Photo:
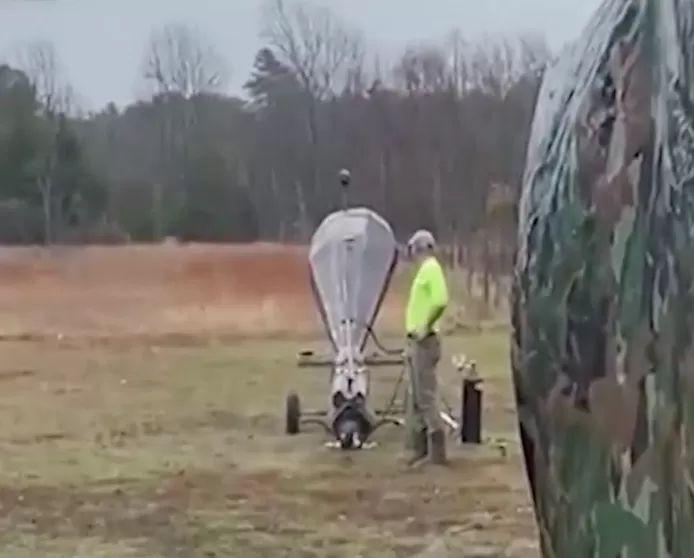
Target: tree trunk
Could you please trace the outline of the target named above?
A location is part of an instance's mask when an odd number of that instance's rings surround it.
[[[505,291],[504,278],[502,274],[497,274],[494,281],[495,286],[494,291],[494,299],[493,303],[494,309],[498,310],[501,308],[504,295]]]
[[[433,173],[433,196],[434,212],[437,234],[442,242],[444,240],[445,230],[442,184],[442,173],[440,164],[436,164]]]
[[[306,197],[304,187],[302,182],[297,180],[295,183],[295,189],[299,214],[299,235],[301,241],[306,241],[310,237],[308,209],[306,203]]]
[[[152,213],[153,235],[153,239],[156,241],[161,241],[164,237],[163,208],[163,189],[160,182],[156,181],[152,187]]]
[[[467,291],[470,298],[474,297],[474,281],[476,268],[475,261],[474,239],[470,239],[465,249],[465,264],[467,272]]]
[[[273,233],[276,234],[281,243],[285,241],[285,216],[282,210],[282,205],[275,168],[271,169],[270,183],[272,199],[273,216],[275,217],[274,222],[277,228]]]
[[[490,306],[490,296],[491,278],[492,272],[491,268],[492,264],[490,254],[490,244],[488,234],[485,232],[482,240],[483,244],[483,299],[486,307]]]
[[[391,211],[390,204],[388,187],[389,177],[389,172],[386,149],[382,149],[379,159],[379,190],[381,193],[381,204],[384,215],[386,215]]]
[[[312,203],[319,208],[323,201],[322,196],[318,200],[320,175],[319,150],[320,145],[319,138],[316,101],[312,95],[308,94],[308,119],[309,137],[311,146],[310,161],[310,183],[307,192],[305,186],[302,185],[302,196],[304,212],[306,218],[303,222],[304,226],[308,226],[308,217],[313,214],[313,208],[308,208],[307,203]]]
[[[44,245],[51,245],[53,241],[52,232],[53,228],[52,223],[52,179],[49,177],[39,178],[39,186],[42,202],[44,233]]]

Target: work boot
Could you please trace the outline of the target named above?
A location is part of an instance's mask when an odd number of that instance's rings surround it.
[[[429,437],[429,454],[431,463],[435,465],[445,465],[448,463],[446,453],[446,445],[445,432],[441,430],[432,431]]]
[[[412,444],[413,442],[412,454],[406,463],[411,466],[426,458],[428,454],[428,438],[426,430],[421,430],[413,435]]]

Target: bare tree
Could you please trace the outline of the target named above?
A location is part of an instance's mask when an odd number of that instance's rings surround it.
[[[320,101],[345,86],[356,61],[360,67],[363,59],[363,43],[360,34],[348,28],[327,8],[307,3],[292,3],[291,8],[286,5],[284,0],[268,0],[265,6],[262,36],[276,52],[279,58],[295,72],[303,87],[316,101]]]
[[[434,45],[410,46],[405,52],[394,70],[396,82],[410,92],[430,92],[440,91],[446,86],[449,68],[443,50]]]
[[[506,38],[497,39],[491,38],[479,43],[473,54],[471,67],[474,85],[480,89],[502,98],[522,77],[542,70],[551,57],[550,51],[543,37],[531,35],[524,35],[512,39]]]
[[[41,139],[34,163],[36,187],[42,200],[42,206],[45,244],[50,244],[53,240],[55,224],[54,206],[55,174],[58,161],[58,136],[60,127],[64,125],[65,116],[71,113],[75,107],[75,96],[73,88],[68,84],[57,53],[53,44],[47,41],[38,41],[24,44],[17,49],[15,63],[27,76],[36,93],[36,98],[45,117],[40,133]]]
[[[363,95],[367,90],[372,82],[365,67],[365,62],[366,54],[364,49],[362,43],[357,43],[351,52],[347,62],[347,67],[344,88],[345,91],[354,95]]]
[[[449,36],[446,42],[446,50],[448,53],[448,63],[450,68],[449,85],[458,97],[463,95],[470,89],[470,46],[463,36],[459,29],[455,29]]]
[[[143,76],[153,87],[155,95],[176,94],[188,99],[200,93],[220,90],[226,83],[227,67],[212,45],[208,44],[196,30],[184,24],[170,24],[153,32],[150,38],[145,56]]]
[[[261,34],[281,61],[294,72],[303,92],[306,110],[306,118],[309,140],[312,147],[310,170],[311,182],[308,188],[302,183],[297,185],[297,194],[301,207],[306,208],[300,200],[310,200],[311,204],[321,203],[316,193],[320,179],[320,144],[317,109],[320,103],[346,89],[364,88],[363,70],[364,49],[361,35],[346,26],[327,8],[297,1],[289,5],[283,0],[268,0],[264,6],[264,26]],[[307,234],[309,225],[307,211],[302,210],[302,226]]]
[[[544,37],[539,35],[526,34],[520,37],[518,42],[519,50],[519,61],[520,71],[525,74],[530,72],[537,73],[542,72],[547,64],[552,58],[552,53]]]
[[[195,103],[191,101],[202,94],[223,91],[228,75],[227,65],[215,48],[197,29],[182,23],[170,23],[152,32],[144,54],[142,77],[151,88],[158,113],[158,154],[160,158],[160,171],[153,197],[153,219],[156,238],[163,237],[165,208],[170,208],[181,203],[184,178],[181,165],[188,159],[190,148],[190,134],[196,122]]]
[[[69,113],[74,107],[74,91],[65,78],[64,72],[57,53],[53,44],[47,41],[38,41],[24,44],[17,49],[15,65],[25,73],[36,90],[37,98],[45,114],[49,117],[54,117],[61,113]]]

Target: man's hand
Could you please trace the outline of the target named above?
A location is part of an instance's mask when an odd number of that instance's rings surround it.
[[[425,327],[426,331],[429,332],[433,331],[434,326],[438,321],[441,317],[445,311],[446,307],[445,305],[441,306],[438,306],[433,309]]]

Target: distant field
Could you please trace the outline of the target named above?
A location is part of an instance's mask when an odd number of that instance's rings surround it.
[[[534,526],[517,439],[508,362],[507,333],[503,328],[446,337],[441,371],[446,399],[457,407],[460,381],[450,363],[451,354],[463,352],[478,360],[485,381],[485,448],[463,448],[450,439],[451,469],[408,471],[398,462],[403,433],[394,428],[378,432],[376,449],[349,455],[324,448],[324,435],[316,429],[291,439],[283,434],[284,397],[291,388],[299,391],[306,407],[319,407],[325,402],[325,377],[319,372],[296,371],[295,355],[302,347],[324,348],[307,280],[305,251],[282,246],[129,247],[44,250],[0,249],[0,452],[0,557],[23,558],[95,557],[110,558],[359,558],[538,557]],[[400,330],[404,278],[397,279],[381,321],[385,330]],[[388,398],[397,369],[374,377],[374,400],[380,404]],[[398,345],[399,337],[386,334],[388,344]]]
[[[193,341],[260,336],[266,337],[311,336],[322,332],[309,284],[309,272],[306,248],[268,244],[238,245],[141,245],[108,247],[0,248],[0,339],[52,337],[118,339],[189,339]],[[379,328],[400,332],[409,270],[404,264],[396,274],[379,318]],[[462,311],[465,321],[474,323],[482,313],[478,300],[466,300],[463,276],[450,274],[451,288],[458,311]],[[503,313],[497,322],[505,322]]]
[[[48,250],[37,248],[3,248],[0,252],[0,335],[9,336],[53,335],[103,337],[158,336],[175,335],[200,338],[245,335],[310,335],[320,330],[309,285],[306,249],[272,245],[228,246],[200,245],[174,246],[150,246],[55,248]],[[386,303],[383,322],[394,322],[399,316],[399,305],[394,305],[391,298]]]

